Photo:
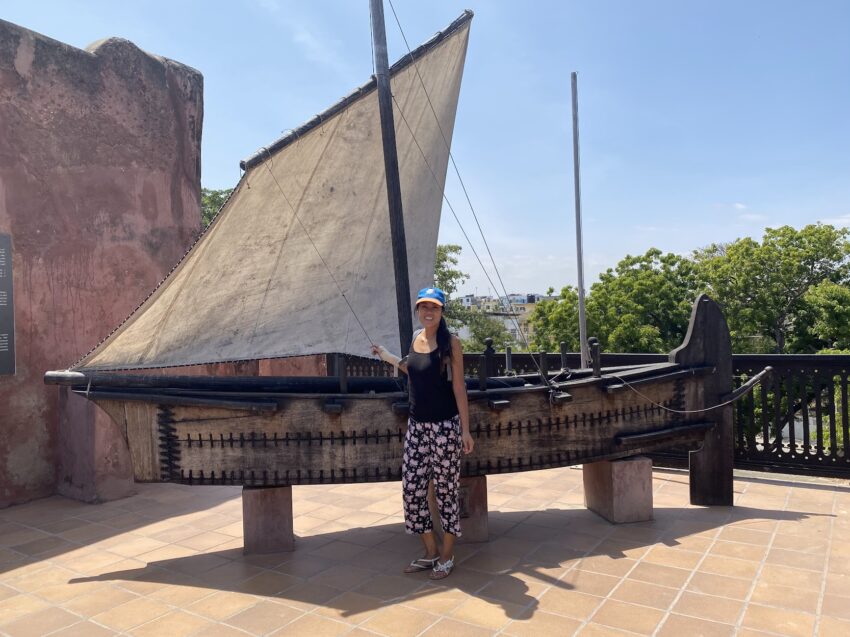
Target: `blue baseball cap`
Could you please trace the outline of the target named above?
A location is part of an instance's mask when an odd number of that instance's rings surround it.
[[[445,307],[445,295],[443,291],[437,288],[432,287],[421,289],[418,294],[416,304],[417,306],[420,302],[427,301],[435,303],[442,307]]]

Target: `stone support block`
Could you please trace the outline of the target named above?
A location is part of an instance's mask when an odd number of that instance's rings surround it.
[[[652,462],[648,457],[636,456],[618,460],[589,463],[583,465],[583,477],[586,507],[613,523],[626,523],[652,520],[653,514],[652,475]]]
[[[242,496],[244,540],[244,554],[263,554],[294,550],[292,487],[243,487]]]

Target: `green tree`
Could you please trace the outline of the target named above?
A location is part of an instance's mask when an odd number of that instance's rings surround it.
[[[599,338],[601,347],[606,351],[629,352],[665,352],[681,344],[685,335],[697,286],[693,263],[690,259],[671,253],[664,254],[658,248],[651,248],[644,255],[634,256],[628,255],[613,268],[600,275],[600,280],[592,285],[587,301],[588,335]]]
[[[463,306],[454,296],[459,286],[469,279],[469,275],[458,269],[459,257],[462,250],[461,246],[454,244],[441,244],[437,246],[435,264],[435,273],[434,277],[435,285],[446,293],[447,301],[443,313],[451,330],[457,331],[471,320],[468,309]]]
[[[844,350],[850,348],[850,286],[828,281],[824,281],[809,289],[804,296],[804,301],[807,306],[809,318],[805,323],[808,333],[817,340],[816,345],[832,349]]]
[[[567,286],[561,289],[558,298],[550,300],[541,300],[536,304],[529,321],[533,327],[532,348],[536,351],[558,352],[562,341],[566,344],[568,351],[579,351],[579,341],[578,296],[577,289],[571,286]],[[549,288],[546,296],[551,296],[555,290]]]
[[[201,188],[201,200],[202,222],[204,228],[206,228],[230,196],[234,188],[214,190],[213,189]]]
[[[846,283],[850,266],[850,243],[847,239],[848,230],[816,223],[797,230],[789,226],[766,230],[761,243],[747,237],[723,246],[710,246],[694,253],[698,275],[706,291],[723,306],[733,339],[734,351],[765,351],[766,346],[778,353],[812,350],[811,334],[806,327],[812,311],[806,296],[811,289],[825,282]]]
[[[513,344],[513,339],[503,322],[476,309],[467,310],[467,325],[470,333],[468,339],[463,339],[462,343],[465,351],[470,352],[483,352],[486,346],[485,338],[493,338],[493,348],[497,351],[504,351],[505,347]]]

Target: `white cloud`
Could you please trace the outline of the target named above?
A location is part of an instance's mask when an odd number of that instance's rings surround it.
[[[738,210],[744,210],[748,208],[748,206],[742,203],[738,202],[737,202],[733,204],[733,207]]]

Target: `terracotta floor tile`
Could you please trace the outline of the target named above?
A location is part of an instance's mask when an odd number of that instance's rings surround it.
[[[219,592],[187,605],[186,608],[193,613],[199,614],[214,620],[221,621],[238,613],[259,603],[260,599],[251,595],[235,592]]]
[[[55,566],[44,571],[40,571],[15,578],[7,580],[8,584],[21,592],[34,592],[47,586],[60,585],[67,585],[71,580],[75,579],[79,576],[72,571],[65,568]]]
[[[149,598],[158,600],[173,606],[180,607],[185,607],[193,603],[211,595],[215,592],[212,588],[174,585],[160,589],[148,595]]]
[[[850,621],[850,601],[848,598],[834,595],[824,595],[823,602],[822,613],[825,615]]]
[[[572,635],[581,625],[581,621],[537,610],[539,611],[528,613],[528,617],[524,619],[515,619],[504,629],[502,634],[520,637],[537,637],[541,635],[550,635],[555,636]]]
[[[440,586],[432,586],[426,583],[426,585],[408,596],[402,601],[403,605],[439,615],[447,615],[469,597],[465,593],[459,590]]]
[[[708,554],[700,564],[699,570],[710,573],[750,580],[755,577],[759,569],[759,564],[756,562],[731,558]]]
[[[817,636],[820,637],[845,637],[850,634],[850,622],[830,617],[823,617],[820,619]]]
[[[302,582],[276,595],[276,599],[282,603],[297,609],[307,612],[314,610],[316,607],[325,605],[328,601],[340,595],[340,590],[335,588],[312,582]]]
[[[690,575],[690,571],[683,569],[649,563],[641,562],[629,573],[628,578],[647,582],[669,587],[673,587],[677,588],[683,586]]]
[[[750,528],[735,526],[729,526],[722,529],[718,537],[721,540],[742,543],[753,544],[759,546],[767,546],[770,542],[772,533],[760,531]]]
[[[786,586],[782,586],[765,582],[758,582],[749,601],[760,604],[802,611],[813,614],[817,612],[819,597],[819,592]],[[793,580],[787,580],[788,584],[794,584]]]
[[[136,598],[121,605],[92,616],[93,621],[118,631],[125,631],[152,620],[167,613],[172,609],[159,601],[142,598]]]
[[[249,594],[265,596],[273,596],[286,590],[302,581],[301,579],[287,574],[274,571],[263,571],[262,573],[236,584],[233,589],[240,592]]]
[[[329,559],[303,554],[299,554],[297,548],[291,559],[274,567],[274,570],[303,578],[310,578],[326,570],[335,565],[335,562]]]
[[[791,637],[809,637],[813,632],[815,621],[815,616],[795,611],[791,611],[754,604],[749,604],[744,614],[742,624],[743,626],[768,632],[777,633]]]
[[[8,598],[0,602],[0,626],[13,621],[20,617],[46,609],[50,608],[50,604],[43,600],[34,596],[25,594],[20,594]]]
[[[737,542],[730,542],[719,540],[718,539],[709,551],[710,555],[735,558],[750,561],[761,562],[764,558],[767,551],[766,547]]]
[[[344,621],[351,624],[360,624],[386,605],[383,601],[376,598],[358,593],[347,591],[329,601],[315,612],[319,614]]]
[[[407,575],[408,576],[382,574],[378,574],[369,577],[359,586],[351,590],[370,596],[385,600],[394,599],[404,597],[419,588],[425,584],[424,580],[420,577]]]
[[[68,610],[84,617],[90,617],[137,598],[138,596],[126,590],[112,586],[107,586],[77,597],[64,603],[63,607]]]
[[[351,625],[346,623],[312,614],[308,614],[301,617],[286,625],[275,632],[271,633],[271,637],[301,637],[308,635],[311,637],[337,637],[343,634],[350,634],[351,629]]]
[[[850,575],[827,573],[826,580],[825,593],[829,595],[834,595],[846,597],[850,597]]]
[[[641,605],[648,606],[662,610],[667,610],[679,593],[678,589],[659,586],[645,582],[625,579],[611,594],[611,598],[620,601]]]
[[[635,635],[635,633],[623,631],[615,628],[591,622],[587,624],[575,634],[581,637],[626,637]]]
[[[513,574],[505,575],[494,576],[491,582],[475,594],[479,596],[500,601],[505,601],[524,606],[535,602],[537,597],[548,587],[530,578],[521,579]]]
[[[495,574],[508,572],[519,563],[519,556],[501,553],[485,550],[481,550],[459,564],[465,569],[471,569],[486,573]]]
[[[622,577],[632,569],[637,564],[636,560],[628,558],[614,558],[604,555],[594,555],[583,559],[576,564],[576,569],[615,576]]]
[[[576,591],[598,596],[607,596],[619,582],[619,578],[587,571],[573,570],[566,572],[557,586],[561,588],[571,588]]]
[[[66,627],[50,634],[50,637],[110,637],[119,634],[114,631],[89,621],[82,621]]]
[[[743,602],[735,600],[685,591],[671,610],[675,613],[722,623],[734,625],[743,607]]]
[[[822,585],[823,574],[807,570],[803,570],[784,566],[769,564],[765,564],[762,568],[759,578],[759,583],[767,583],[782,586],[784,586],[793,581],[794,587],[807,590],[820,592]]]
[[[58,607],[50,607],[30,613],[13,621],[3,624],[2,631],[12,637],[40,637],[49,633],[80,621],[79,617]]]
[[[828,542],[825,538],[814,541],[810,539],[802,539],[798,536],[787,535],[783,534],[776,534],[772,543],[772,548],[791,550],[805,553],[818,554],[826,554],[828,547]]]
[[[196,615],[190,614],[181,610],[177,610],[131,630],[129,634],[135,637],[160,637],[164,635],[171,637],[186,637],[192,634],[204,634],[206,630],[214,625],[212,622]]]
[[[811,570],[821,572],[824,566],[826,557],[824,554],[809,554],[801,552],[779,549],[771,549],[768,553],[765,562],[768,564],[772,564],[791,567],[806,570]]]
[[[414,637],[439,620],[439,616],[416,609],[399,606],[391,606],[380,611],[361,624],[361,628],[391,637]]]
[[[735,626],[675,614],[671,614],[656,635],[660,637],[732,637],[736,635]]]
[[[344,564],[337,564],[329,568],[310,578],[309,581],[315,583],[324,585],[343,590],[351,590],[360,586],[376,575],[375,571],[360,568]]]
[[[709,573],[698,571],[693,574],[691,579],[688,583],[687,589],[694,592],[740,600],[745,600],[752,586],[751,581]]]
[[[656,546],[649,551],[643,558],[644,562],[652,563],[690,570],[696,567],[702,558],[704,554],[679,548],[672,548],[664,546]]]
[[[605,598],[572,590],[553,587],[541,596],[538,603],[539,610],[566,616],[580,620],[585,620],[590,617],[603,602]]]
[[[260,602],[226,619],[224,623],[249,632],[257,634],[266,634],[278,629],[301,616],[303,612],[282,604],[270,601],[260,601]]]
[[[592,622],[645,635],[651,635],[664,617],[664,613],[656,609],[627,603],[609,599],[605,601],[592,617]]]
[[[507,602],[497,602],[474,598],[470,598],[451,613],[453,618],[494,630],[502,629],[512,618],[520,617],[523,609],[518,605]]]
[[[451,619],[444,618],[428,629],[423,633],[421,637],[490,637],[495,633],[492,630],[479,626]]]
[[[176,541],[176,544],[200,551],[207,551],[232,540],[233,536],[212,531],[206,531],[195,535],[189,536]]]

